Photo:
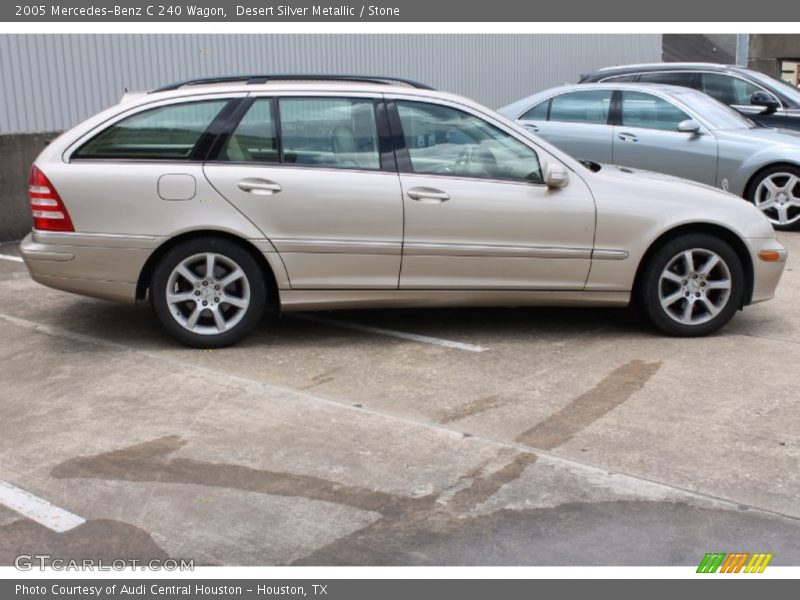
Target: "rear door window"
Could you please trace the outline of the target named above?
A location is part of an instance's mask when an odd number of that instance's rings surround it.
[[[612,90],[593,90],[567,93],[552,98],[550,110],[550,121],[557,121],[578,123],[607,124],[610,109],[612,94]]]
[[[375,103],[372,99],[350,98],[302,98],[284,97],[279,100],[279,108],[283,163],[299,165],[339,168],[377,170],[381,168],[378,133],[376,124]]]
[[[104,130],[78,149],[72,158],[111,159],[184,160],[188,160],[201,137],[229,100],[202,101],[167,105],[143,111],[122,119]]]

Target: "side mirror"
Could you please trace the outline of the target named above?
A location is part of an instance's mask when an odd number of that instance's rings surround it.
[[[699,123],[692,119],[688,119],[683,121],[678,124],[677,131],[683,133],[689,133],[693,135],[699,135],[701,127]]]
[[[548,188],[556,189],[565,187],[569,181],[569,177],[567,169],[560,163],[553,161],[546,163],[544,171],[544,182]]]
[[[750,100],[751,105],[764,107],[764,113],[771,113],[776,111],[781,106],[774,97],[762,90],[757,90],[751,95]]]

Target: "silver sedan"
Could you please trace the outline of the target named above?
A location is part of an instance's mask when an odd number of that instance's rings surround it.
[[[608,83],[564,86],[536,94],[500,109],[500,113],[513,120],[577,158],[655,171],[690,179],[720,188],[750,200],[763,212],[777,229],[792,229],[800,226],[800,132],[762,127],[705,94],[692,89],[663,85]]]

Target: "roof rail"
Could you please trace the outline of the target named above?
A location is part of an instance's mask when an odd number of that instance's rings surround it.
[[[420,89],[433,90],[430,86],[408,79],[393,77],[362,75],[346,75],[336,74],[332,75],[314,74],[292,74],[241,75],[212,77],[192,79],[176,82],[150,91],[150,93],[169,91],[191,86],[225,83],[243,82],[247,84],[262,84],[270,81],[293,80],[318,80],[347,81],[369,83],[376,83],[390,85],[394,83],[399,83]]]

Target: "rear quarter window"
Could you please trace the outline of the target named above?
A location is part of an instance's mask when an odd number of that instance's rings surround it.
[[[108,159],[188,160],[202,135],[229,100],[212,100],[168,105],[146,110],[127,117],[106,128],[83,145],[73,154],[72,158]]]

